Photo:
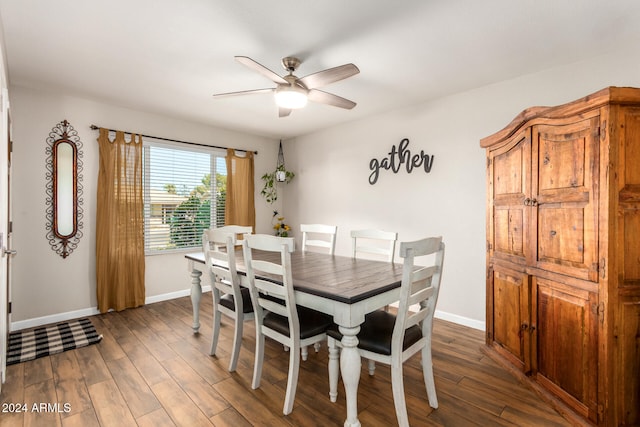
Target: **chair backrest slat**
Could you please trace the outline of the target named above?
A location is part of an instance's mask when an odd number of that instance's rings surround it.
[[[255,285],[258,290],[263,293],[274,296],[278,297],[283,298],[286,292],[283,286],[272,282],[267,280],[261,279],[257,277],[255,279]]]
[[[423,301],[432,296],[434,292],[434,288],[429,285],[428,287],[421,289],[416,292],[410,293],[407,304],[410,308],[413,305],[418,304]]]
[[[311,246],[327,248],[331,249],[332,247],[332,243],[328,241],[310,239],[306,238],[303,246],[305,249],[302,250],[306,250],[306,248],[306,247]]]
[[[260,260],[253,260],[253,267],[255,271],[260,271],[260,272],[282,276],[284,271],[282,266],[278,264],[271,262]]]
[[[420,268],[412,272],[412,282],[419,282],[425,280],[431,279],[433,275],[437,272],[438,266],[433,265],[421,268]]]
[[[259,298],[259,304],[263,309],[277,314],[283,316],[288,316],[289,312],[286,306],[265,298]]]
[[[429,314],[427,310],[420,310],[416,312],[413,312],[410,311],[406,319],[405,324],[405,330],[417,324],[420,324],[428,315]]]
[[[229,256],[226,250],[226,241],[220,242],[210,241],[213,245],[210,244],[209,249],[204,252],[207,252],[210,259],[215,266],[223,267],[229,269]],[[219,250],[221,245],[225,245],[225,251],[223,252]],[[233,241],[232,244],[236,244]]]

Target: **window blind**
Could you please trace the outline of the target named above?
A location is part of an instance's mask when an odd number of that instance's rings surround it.
[[[146,139],[144,143],[143,171],[144,181],[145,252],[149,254],[185,249],[201,248],[201,235],[205,229],[224,225],[224,216],[226,189],[226,175],[225,152],[217,149],[197,148]]]

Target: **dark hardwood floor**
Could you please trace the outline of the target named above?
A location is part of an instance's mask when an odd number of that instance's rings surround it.
[[[233,325],[224,317],[217,357],[209,357],[212,315],[210,293],[204,293],[202,301],[200,334],[193,334],[191,302],[188,297],[153,304],[140,308],[94,316],[90,318],[104,338],[99,344],[7,367],[7,380],[0,395],[3,410],[9,410],[9,404],[27,404],[27,412],[0,412],[0,426],[192,426],[342,426],[346,415],[345,400],[341,382],[337,403],[331,403],[328,396],[327,353],[326,344],[318,353],[310,352],[309,359],[301,364],[298,388],[293,413],[287,416],[281,415],[287,378],[288,358],[281,345],[267,339],[261,389],[251,390],[255,334],[254,324],[247,321],[237,373],[227,372]],[[418,354],[405,363],[405,390],[411,426],[564,426],[571,425],[548,405],[480,351],[483,340],[482,332],[436,319],[433,341],[433,353],[439,408],[434,411],[428,406]],[[358,397],[359,418],[363,426],[396,426],[389,367],[378,364],[375,376],[369,377],[364,362]],[[55,404],[41,412],[33,411],[33,403]]]

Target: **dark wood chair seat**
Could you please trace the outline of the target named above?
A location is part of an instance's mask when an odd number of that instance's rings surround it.
[[[392,351],[392,338],[397,315],[384,311],[380,310],[371,313],[367,315],[358,335],[359,344],[358,348],[376,353],[390,356]],[[405,330],[403,344],[403,351],[420,340],[423,336],[420,328],[417,324]],[[342,335],[335,324],[327,331],[327,335],[339,341],[342,339]]]
[[[243,313],[253,313],[253,306],[251,300],[250,293],[248,288],[241,288],[240,292],[242,297],[242,309]],[[235,311],[235,306],[236,306],[233,294],[224,294],[220,299],[220,304],[225,307],[231,310]]]
[[[300,326],[300,338],[305,339],[325,332],[332,323],[332,318],[327,315],[305,307],[298,307],[297,309]],[[284,335],[289,336],[289,319],[288,317],[269,312],[265,316],[263,320],[264,325]]]

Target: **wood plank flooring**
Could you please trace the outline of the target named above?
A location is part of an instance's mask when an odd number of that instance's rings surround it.
[[[254,322],[247,322],[237,372],[227,372],[233,327],[228,319],[224,317],[217,356],[209,356],[212,316],[210,292],[202,298],[200,334],[193,334],[191,302],[188,297],[152,304],[145,307],[90,317],[96,328],[105,337],[99,344],[7,367],[7,377],[0,398],[4,412],[0,412],[0,426],[151,426],[342,426],[346,415],[343,386],[340,382],[338,402],[332,404],[328,398],[327,351],[325,344],[319,353],[310,352],[309,359],[301,364],[298,388],[293,413],[284,417],[282,410],[287,378],[288,358],[281,345],[267,339],[261,388],[251,390],[255,336]],[[433,353],[439,408],[435,411],[428,406],[418,354],[405,364],[405,390],[411,426],[569,426],[567,421],[479,350],[483,342],[482,332],[436,319],[434,328]],[[396,426],[389,367],[378,364],[373,378],[368,374],[364,363],[359,389],[359,418],[363,426]],[[27,412],[9,411],[9,404],[27,405]]]

